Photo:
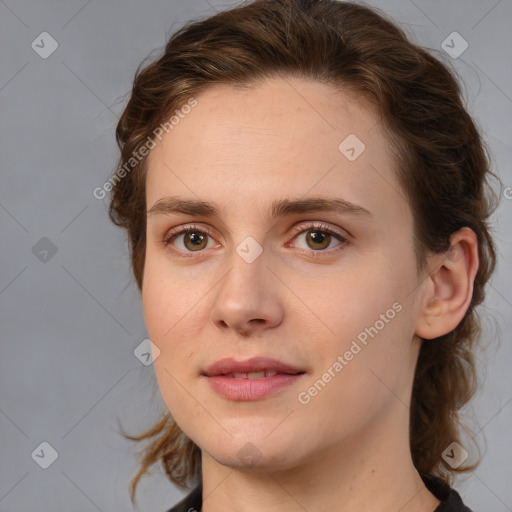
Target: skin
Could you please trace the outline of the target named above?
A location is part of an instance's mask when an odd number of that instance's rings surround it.
[[[408,439],[409,404],[415,367],[421,342],[449,332],[460,322],[469,304],[478,263],[476,237],[467,227],[454,234],[450,253],[430,256],[427,271],[419,274],[413,250],[413,216],[397,180],[386,134],[373,109],[362,100],[324,84],[296,78],[274,78],[243,91],[227,85],[213,85],[196,97],[199,104],[152,149],[147,162],[147,209],[166,196],[216,203],[221,217],[148,213],[146,258],[142,294],[144,315],[149,336],[161,352],[153,363],[163,399],[179,426],[202,449],[203,512],[238,511],[378,511],[431,512],[440,503],[423,484],[412,463]],[[214,393],[200,374],[207,366],[226,356],[242,360],[255,356],[269,356],[305,370],[299,383],[259,401],[234,402]],[[358,334],[374,324],[396,302],[403,307],[321,391],[303,406],[297,394],[308,390],[349,347]],[[266,218],[271,201],[311,197],[342,198],[367,209],[372,215],[326,212],[295,213],[279,218]],[[165,247],[162,241],[169,231],[194,224],[198,233],[211,232],[199,250],[181,234]],[[342,243],[334,236],[318,246],[309,239],[311,222],[327,225],[347,239]],[[337,147],[350,134],[355,134],[367,147],[355,161],[349,161]],[[235,250],[250,235],[264,250],[254,262],[248,264]],[[251,467],[237,454],[248,442],[258,456]]]

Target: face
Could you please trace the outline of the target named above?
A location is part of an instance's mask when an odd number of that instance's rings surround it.
[[[142,294],[144,315],[149,336],[160,351],[154,365],[162,397],[180,428],[206,453],[225,466],[240,467],[247,463],[247,454],[258,467],[289,468],[337,450],[365,431],[377,434],[399,402],[407,400],[417,354],[416,323],[419,281],[413,249],[413,217],[397,180],[388,138],[373,109],[361,100],[320,83],[292,78],[274,79],[245,90],[216,84],[197,97],[197,105],[152,149],[147,162],[147,242]],[[211,365],[226,358],[249,366]],[[271,358],[258,366],[256,358]]]

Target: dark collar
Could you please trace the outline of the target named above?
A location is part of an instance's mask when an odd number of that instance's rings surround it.
[[[434,512],[472,512],[469,508],[465,506],[460,496],[456,490],[451,487],[443,480],[440,477],[431,475],[421,475],[421,477],[424,482],[427,489],[439,499],[441,503],[437,507]]]
[[[420,475],[427,489],[438,498],[441,502],[434,512],[472,512],[469,508],[464,505],[460,496],[455,489],[452,488],[439,477],[430,475]],[[186,496],[172,508],[166,512],[200,512],[202,505],[202,484],[200,483],[190,491],[188,495]]]

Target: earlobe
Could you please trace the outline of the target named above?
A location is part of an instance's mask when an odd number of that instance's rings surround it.
[[[428,275],[422,287],[422,294],[419,314],[415,334],[424,339],[433,339],[444,335],[454,330],[463,318],[471,302],[475,277],[479,266],[478,249],[478,244],[475,232],[466,226],[451,235],[451,248],[442,255],[437,254],[432,257],[432,261],[434,270]]]

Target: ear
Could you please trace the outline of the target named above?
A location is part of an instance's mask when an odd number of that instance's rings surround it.
[[[430,258],[429,267],[433,265],[434,269],[427,277],[422,286],[422,295],[420,301],[420,307],[415,334],[424,339],[431,339],[439,337],[453,331],[463,318],[471,302],[475,277],[479,266],[478,245],[476,235],[472,229],[465,227],[450,236],[451,248],[441,255],[436,254]]]

